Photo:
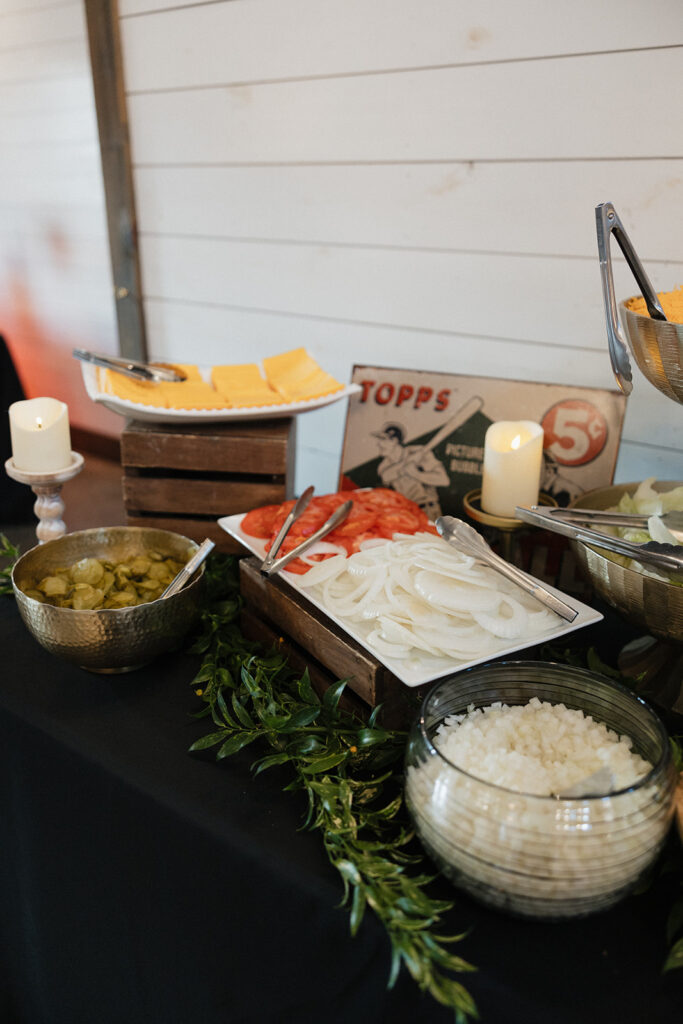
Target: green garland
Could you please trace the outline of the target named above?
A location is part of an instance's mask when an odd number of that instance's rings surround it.
[[[454,975],[475,969],[447,948],[464,937],[439,934],[439,922],[452,903],[432,898],[427,891],[433,877],[423,872],[424,855],[414,840],[402,797],[401,772],[407,734],[382,728],[377,708],[365,722],[340,707],[345,680],[330,686],[321,699],[314,693],[307,671],[297,677],[279,652],[264,655],[244,638],[236,622],[239,602],[235,560],[214,559],[208,575],[213,602],[202,618],[202,630],[191,650],[202,655],[201,668],[191,684],[206,704],[198,716],[210,716],[216,729],[192,745],[193,751],[216,747],[219,761],[258,741],[264,741],[272,751],[257,758],[253,766],[256,773],[276,765],[287,765],[293,777],[286,790],[306,792],[309,804],[304,826],[321,832],[327,855],[343,882],[343,904],[350,907],[350,933],[355,936],[369,907],[385,928],[393,951],[388,987],[395,984],[401,966],[405,966],[420,988],[454,1011],[460,1024],[478,1015],[472,996]]]

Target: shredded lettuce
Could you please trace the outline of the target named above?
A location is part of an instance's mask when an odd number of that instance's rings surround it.
[[[610,532],[632,542],[640,544],[653,540],[657,542],[682,545],[680,541],[665,525],[660,517],[665,513],[671,511],[683,511],[683,485],[666,492],[659,492],[654,489],[655,478],[651,477],[643,481],[632,496],[625,492],[617,505],[608,510],[621,513],[645,515],[649,516],[647,529],[629,527],[625,528],[617,527],[611,528]],[[611,553],[609,557],[623,566],[633,569],[639,573],[659,579],[676,586],[683,586],[681,582],[672,579],[644,566],[635,560]]]

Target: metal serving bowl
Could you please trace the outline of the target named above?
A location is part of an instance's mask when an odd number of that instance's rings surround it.
[[[660,638],[683,642],[683,588],[653,578],[621,565],[610,558],[606,552],[572,540],[571,544],[580,567],[590,581],[598,595],[619,612],[629,622]],[[624,493],[634,494],[639,483],[627,483],[586,492],[572,504],[573,508],[606,509],[616,506]],[[667,491],[680,486],[679,482],[657,482],[654,486],[657,491]]]
[[[620,303],[619,310],[622,324],[627,337],[632,354],[639,368],[646,378],[659,390],[668,397],[683,404],[683,325],[669,321],[652,320],[649,316],[636,313],[627,308],[626,303]]]
[[[23,555],[15,564],[12,574],[13,588],[21,616],[31,634],[47,650],[90,671],[101,673],[122,673],[138,668],[175,646],[188,630],[199,612],[204,570],[202,566],[194,580],[173,597],[118,609],[77,610],[44,604],[26,595],[23,591],[58,567],[70,565],[85,557],[105,558],[115,562],[122,562],[153,549],[184,562],[198,548],[195,542],[179,534],[163,530],[137,527],[108,527],[75,532],[35,547]]]

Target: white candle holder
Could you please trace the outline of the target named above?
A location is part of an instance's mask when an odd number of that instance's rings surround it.
[[[81,454],[71,451],[72,460],[71,465],[61,470],[50,472],[34,472],[22,470],[15,466],[13,458],[9,458],[5,463],[5,471],[12,479],[30,486],[36,496],[34,511],[39,521],[35,532],[40,544],[63,536],[66,532],[66,526],[62,518],[65,508],[61,495],[62,486],[77,475],[83,469],[84,459]]]

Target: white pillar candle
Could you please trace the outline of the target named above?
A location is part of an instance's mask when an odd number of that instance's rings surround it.
[[[515,517],[515,506],[537,504],[539,495],[543,446],[543,428],[533,421],[495,422],[486,430],[485,441],[481,501],[482,509],[491,514],[503,517]]]
[[[41,397],[13,403],[9,408],[9,415],[13,462],[16,468],[23,471],[48,473],[66,469],[72,462],[70,433],[67,405],[53,398]]]

